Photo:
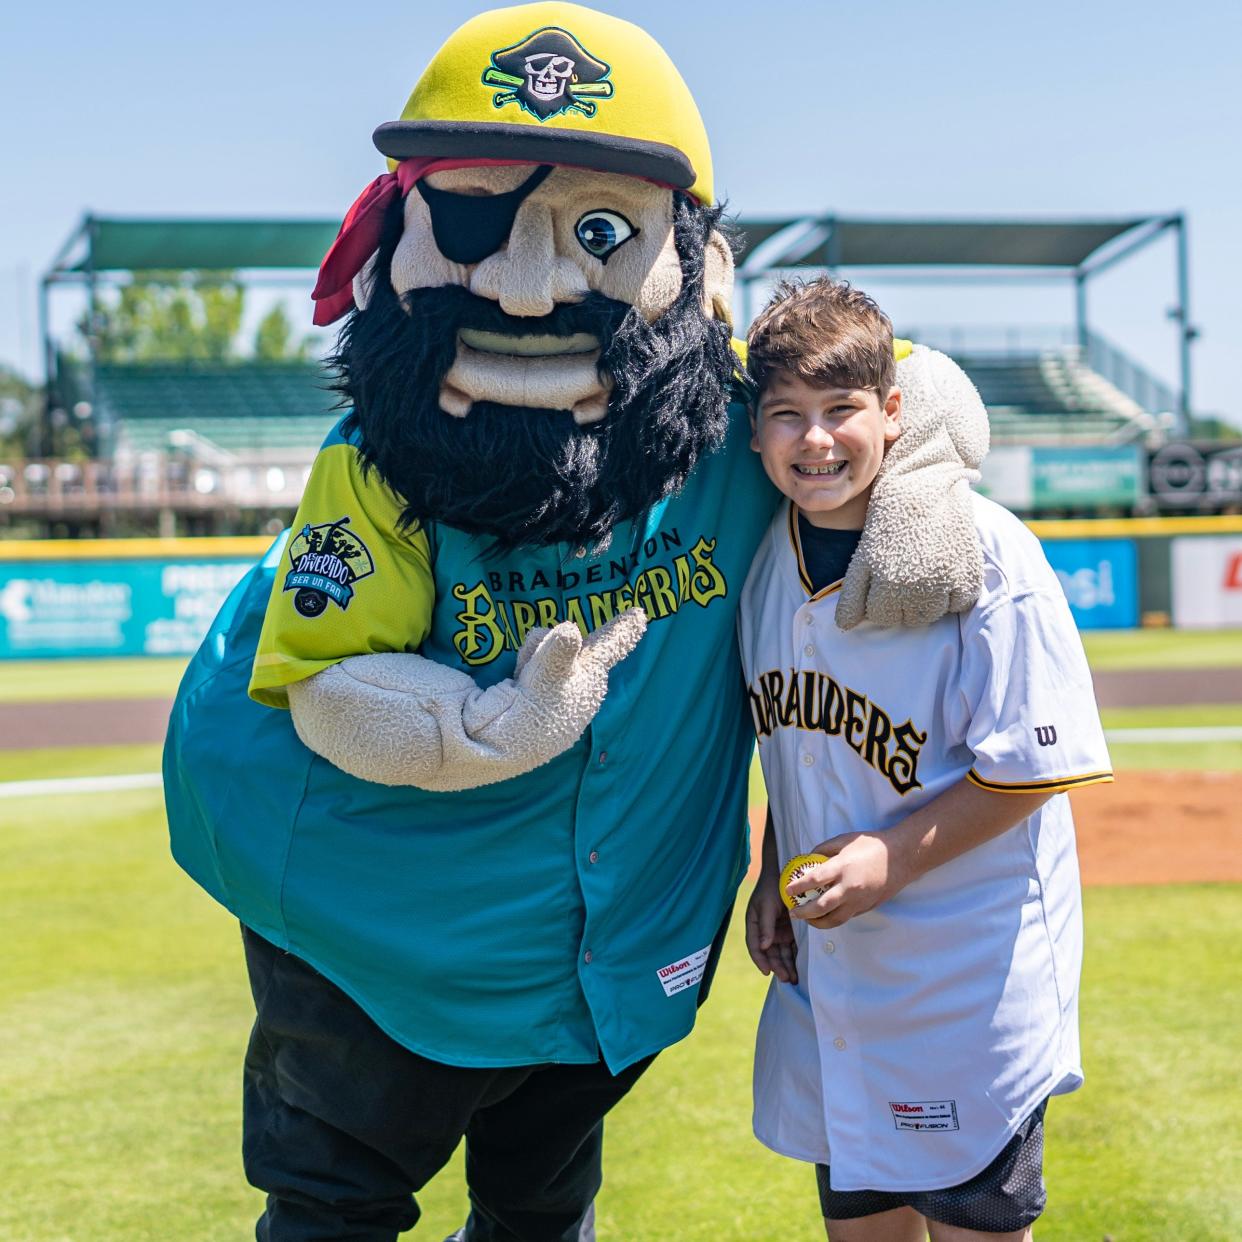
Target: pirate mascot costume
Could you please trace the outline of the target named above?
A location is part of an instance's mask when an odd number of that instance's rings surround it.
[[[777,501],[750,449],[742,365],[730,341],[731,252],[718,227],[707,139],[691,95],[660,46],[633,25],[571,4],[547,3],[489,12],[463,25],[431,60],[400,118],[374,133],[390,165],[353,206],[319,276],[316,322],[346,318],[333,361],[349,411],[321,448],[292,530],[235,590],[184,677],[164,760],[173,853],[193,878],[241,920],[257,1016],[245,1062],[246,1175],[269,1196],[258,1234],[263,1239],[391,1239],[418,1219],[413,1196],[466,1138],[470,1242],[587,1238],[600,1174],[603,1117],[663,1048],[687,1035],[706,989],[746,856],[746,777],[753,741],[734,637],[738,592]],[[948,434],[934,428],[917,447],[945,462],[932,494],[905,473],[896,451],[871,507],[887,533],[864,537],[846,591],[853,623],[970,606],[978,567],[959,545],[966,473]]]

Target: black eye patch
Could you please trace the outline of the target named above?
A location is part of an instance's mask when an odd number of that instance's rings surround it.
[[[430,211],[433,235],[438,249],[450,261],[462,264],[475,264],[499,250],[508,238],[521,203],[545,180],[552,170],[552,165],[540,165],[519,187],[501,194],[469,195],[437,189],[420,180],[414,184]]]

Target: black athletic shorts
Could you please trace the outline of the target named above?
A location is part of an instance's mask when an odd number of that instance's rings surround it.
[[[930,1220],[950,1226],[982,1232],[1007,1232],[1022,1229],[1034,1222],[1045,1208],[1046,1193],[1042,1174],[1044,1101],[1034,1110],[992,1163],[965,1183],[946,1189],[912,1192],[894,1192],[870,1190],[839,1191],[831,1189],[828,1165],[815,1166],[822,1212],[828,1220],[845,1220],[877,1214],[904,1206],[912,1207]]]

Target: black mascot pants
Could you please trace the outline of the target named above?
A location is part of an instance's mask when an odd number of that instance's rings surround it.
[[[603,1118],[655,1059],[651,1056],[612,1076],[604,1064],[474,1068],[454,1067],[423,1058],[393,1041],[346,995],[307,965],[243,927],[243,941],[257,1015],[245,1061],[243,1151],[247,1179],[269,1196],[255,1234],[260,1242],[391,1242],[420,1217],[414,1195],[444,1166],[464,1136],[471,1212],[463,1236],[466,1242],[573,1242],[592,1237],[592,1205],[602,1179]],[[704,1000],[725,934],[720,928],[699,994]]]

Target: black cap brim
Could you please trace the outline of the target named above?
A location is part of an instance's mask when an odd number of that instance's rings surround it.
[[[518,124],[426,120],[385,122],[374,131],[373,142],[382,155],[398,160],[419,157],[508,160],[563,165],[644,178],[688,191],[698,177],[688,157],[672,146],[614,135],[544,129]]]

